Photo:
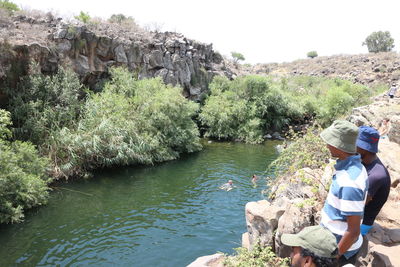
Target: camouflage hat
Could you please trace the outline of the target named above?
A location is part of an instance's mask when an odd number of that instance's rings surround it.
[[[321,132],[320,136],[326,143],[343,151],[349,153],[356,153],[356,142],[358,135],[358,131],[359,133],[358,127],[354,124],[348,121],[344,120],[335,120],[333,124]]]
[[[336,257],[338,252],[336,239],[334,235],[327,229],[322,226],[318,225],[304,228],[303,230],[296,234],[283,234],[281,237],[281,241],[284,245],[291,246],[301,247],[308,250],[312,252],[319,257],[334,258]]]

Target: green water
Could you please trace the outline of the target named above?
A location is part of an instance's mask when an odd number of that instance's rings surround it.
[[[179,160],[169,162],[150,167],[118,168],[97,173],[93,179],[60,184],[53,192],[48,205],[28,213],[23,224],[0,226],[0,266],[185,266],[200,256],[213,254],[219,251],[232,254],[232,249],[241,245],[241,234],[246,231],[244,207],[247,202],[262,199],[261,190],[265,188],[265,181],[259,179],[258,187],[254,188],[251,179],[252,174],[263,175],[266,167],[276,156],[274,146],[278,143],[270,141],[263,145],[251,145],[231,143],[219,143],[205,144],[204,151],[185,156]],[[221,184],[226,183],[229,179],[233,180],[236,188],[228,192],[217,189]]]

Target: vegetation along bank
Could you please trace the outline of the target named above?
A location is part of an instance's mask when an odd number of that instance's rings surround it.
[[[310,77],[299,77],[287,79],[275,80],[269,77],[255,76],[240,77],[232,81],[222,77],[216,77],[210,85],[210,94],[205,100],[202,106],[183,97],[181,88],[165,84],[158,78],[139,80],[135,79],[130,72],[122,68],[110,69],[111,77],[99,93],[87,89],[80,83],[76,74],[70,70],[61,68],[55,75],[49,76],[36,71],[32,65],[32,73],[19,82],[17,88],[9,88],[5,90],[8,95],[7,111],[2,111],[2,144],[8,147],[16,158],[27,157],[26,152],[11,148],[22,144],[29,148],[29,157],[35,157],[36,161],[29,161],[36,167],[17,166],[27,173],[21,182],[22,186],[16,186],[13,178],[15,174],[10,164],[28,164],[28,160],[13,161],[11,157],[4,157],[2,163],[6,184],[15,185],[12,189],[3,186],[5,192],[13,192],[2,199],[6,203],[1,207],[10,207],[2,212],[2,222],[17,222],[23,218],[23,210],[44,203],[48,193],[48,184],[55,179],[88,176],[92,170],[108,167],[141,164],[150,164],[178,158],[180,154],[201,150],[199,125],[204,135],[213,138],[227,140],[238,140],[251,143],[260,143],[267,132],[280,130],[291,124],[301,123],[315,118],[322,124],[330,123],[335,117],[345,114],[355,103],[367,103],[368,97],[376,92],[368,87],[341,80]],[[38,183],[37,187],[29,187],[29,183]]]

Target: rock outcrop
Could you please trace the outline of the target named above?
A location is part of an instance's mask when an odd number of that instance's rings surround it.
[[[203,256],[198,258],[193,262],[186,267],[223,267],[224,254],[218,253],[215,254],[206,256]]]
[[[197,101],[202,93],[206,92],[209,84],[215,75],[224,75],[231,78],[233,74],[227,67],[221,55],[213,50],[212,44],[205,44],[185,38],[182,34],[170,32],[161,33],[132,30],[123,30],[114,24],[105,29],[88,25],[68,24],[48,14],[47,16],[39,19],[31,18],[23,15],[11,17],[0,25],[0,73],[0,82],[8,79],[7,75],[15,71],[25,74],[29,61],[34,60],[40,64],[42,72],[49,73],[56,71],[59,65],[67,65],[72,67],[79,75],[84,83],[93,88],[100,85],[103,79],[108,77],[108,69],[113,66],[125,66],[138,78],[161,77],[167,84],[180,85],[184,90],[184,95]]]
[[[323,177],[332,175],[332,163],[326,167],[324,174],[321,170],[312,170],[308,168],[300,170],[292,177],[281,177],[278,184],[271,189],[271,193],[275,196],[271,201],[264,200],[247,203],[245,210],[247,229],[249,231],[242,236],[242,243],[246,248],[251,249],[257,244],[264,246],[271,246],[275,252],[280,257],[288,257],[290,254],[290,248],[282,244],[280,240],[283,233],[296,233],[305,227],[318,223],[322,206],[319,200],[326,197],[329,180],[320,178],[322,189],[315,192],[309,184],[302,182],[313,176],[318,175]]]

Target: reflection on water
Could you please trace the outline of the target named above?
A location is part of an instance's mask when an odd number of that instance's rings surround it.
[[[215,143],[207,144],[202,152],[185,156],[181,159],[150,167],[122,168],[104,171],[96,174],[94,179],[67,183],[55,188],[48,205],[28,213],[24,223],[17,225],[1,226],[0,231],[0,266],[174,266],[185,266],[198,257],[219,251],[231,253],[232,249],[241,245],[241,234],[246,231],[244,212],[244,206],[247,202],[261,199],[261,190],[265,188],[265,179],[258,179],[258,187],[254,188],[250,178],[254,174],[263,177],[265,168],[276,156],[274,146],[278,143],[268,142],[264,145],[252,145],[228,143]],[[218,186],[232,179],[236,188],[228,192],[219,190]]]

